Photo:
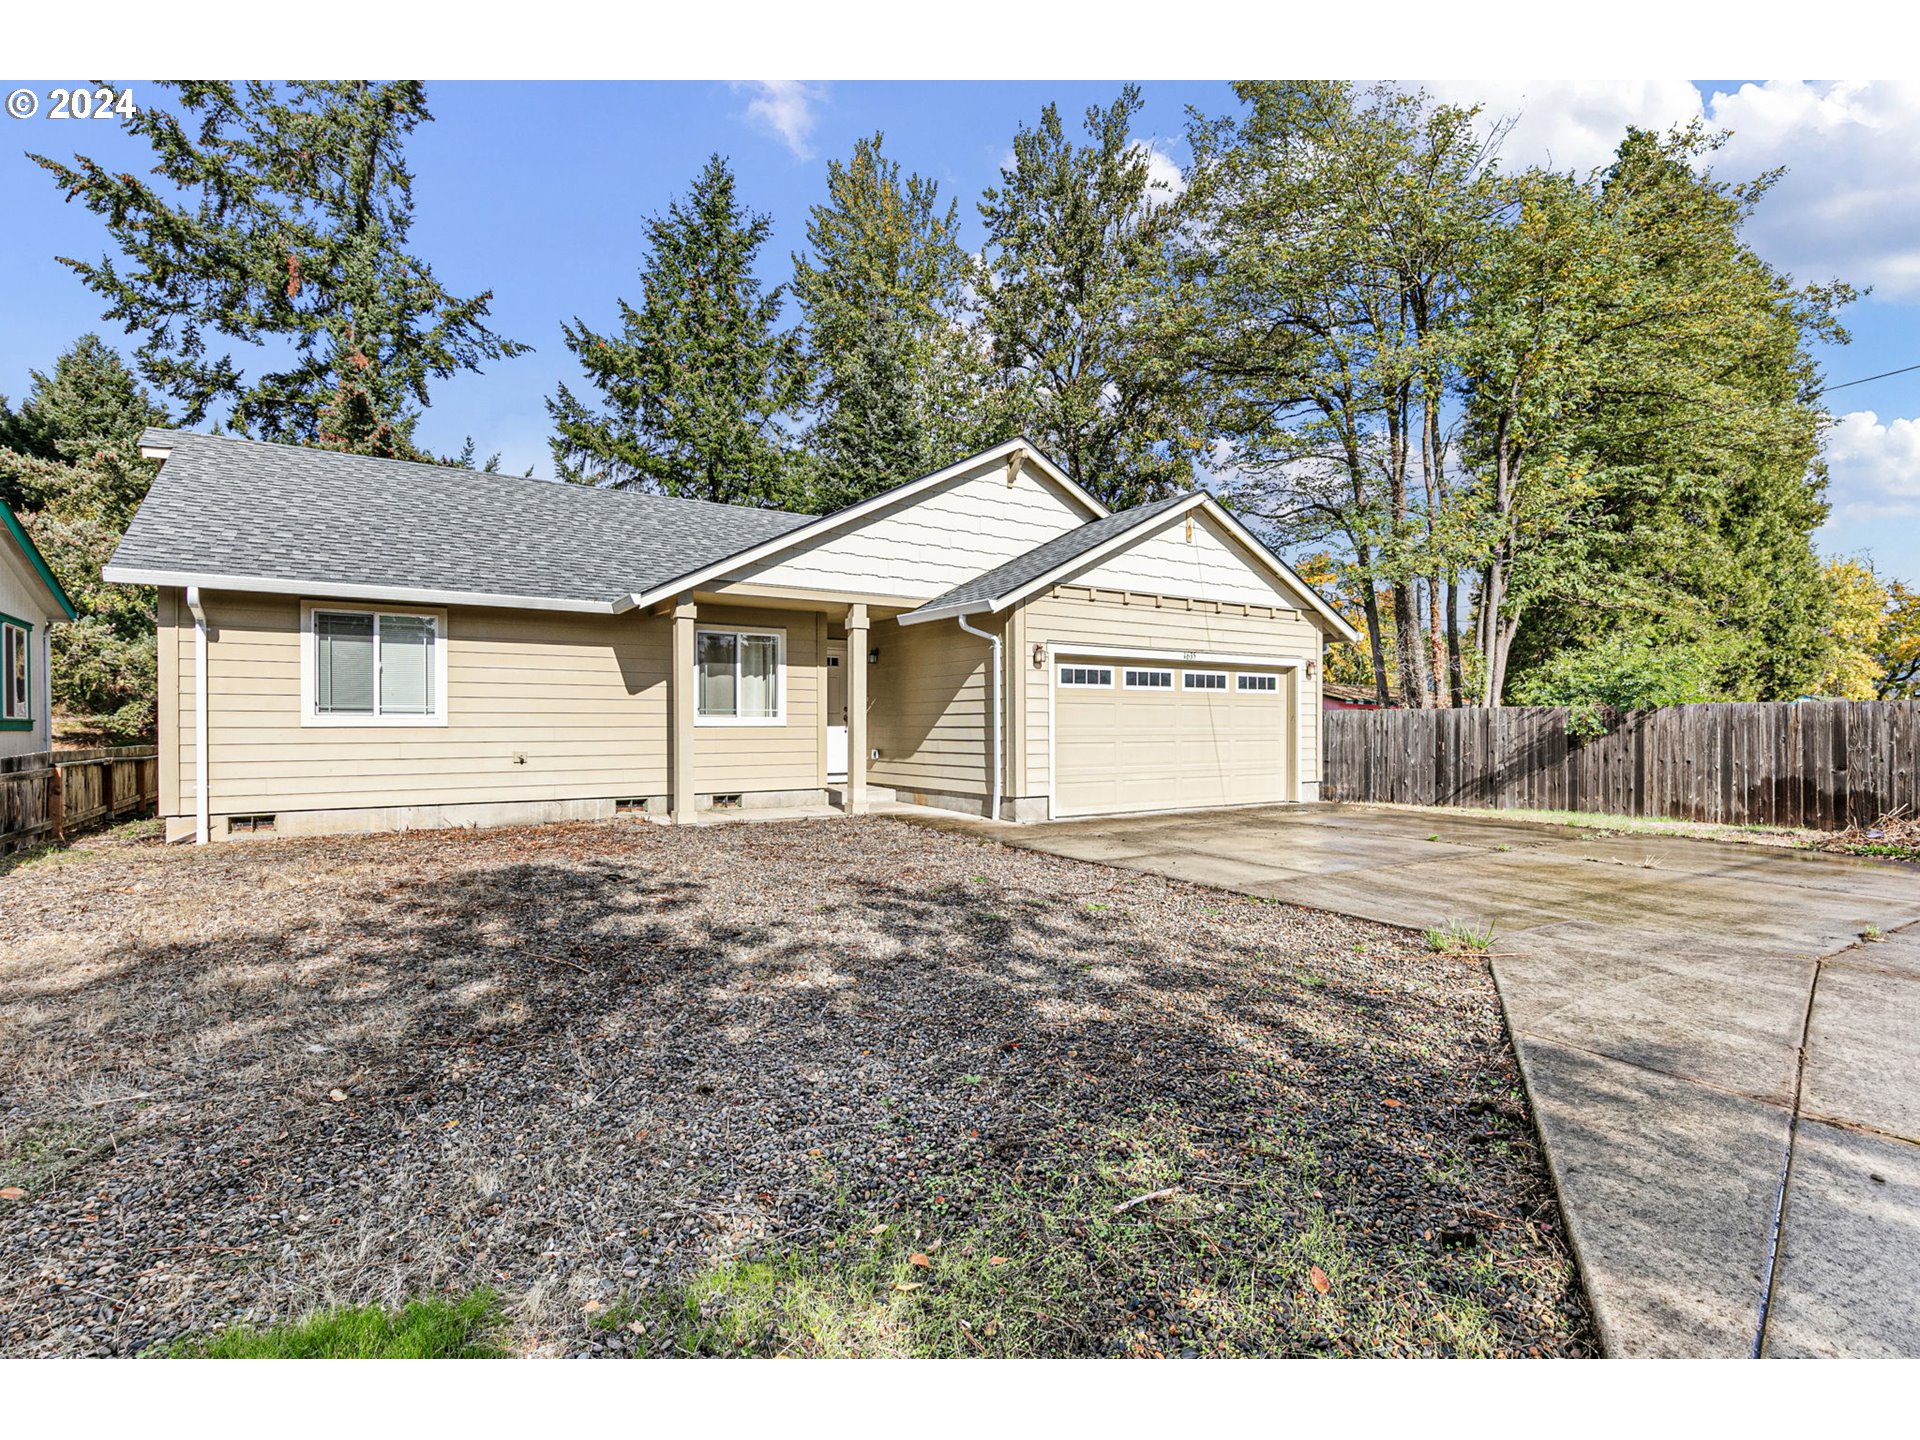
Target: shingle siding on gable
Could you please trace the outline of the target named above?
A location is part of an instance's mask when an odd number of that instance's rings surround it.
[[[1084,571],[1074,572],[1067,577],[1075,584],[1158,595],[1300,608],[1301,601],[1251,561],[1205,514],[1193,514],[1190,542],[1185,520],[1172,521]]]
[[[1031,467],[1023,467],[1010,488],[1004,462],[994,462],[977,472],[958,478],[863,523],[856,530],[828,535],[800,549],[729,578],[738,581],[842,592],[857,591],[926,600],[1088,521],[1089,513]]]

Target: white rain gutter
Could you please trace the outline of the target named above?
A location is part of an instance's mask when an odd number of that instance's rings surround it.
[[[956,615],[955,619],[963,631],[989,641],[991,650],[992,714],[990,808],[989,819],[1000,820],[1002,797],[1002,733],[1003,729],[1002,680],[1002,640],[1000,636],[978,629],[969,623],[965,615]]]
[[[196,845],[208,844],[210,834],[208,757],[209,753],[208,720],[208,638],[206,617],[198,585],[186,588],[186,602],[195,622],[195,701]]]

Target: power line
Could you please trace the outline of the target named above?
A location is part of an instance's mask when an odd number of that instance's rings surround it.
[[[1837,385],[1827,386],[1822,393],[1828,392],[1870,382],[1876,380],[1920,370],[1920,364],[1916,364],[1879,374],[1858,379]]]

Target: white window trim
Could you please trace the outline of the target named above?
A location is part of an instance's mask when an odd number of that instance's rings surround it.
[[[1175,688],[1174,671],[1169,667],[1134,665],[1120,667],[1122,687],[1129,690],[1151,691],[1157,693],[1173,693]],[[1134,674],[1147,673],[1165,675],[1167,679],[1165,685],[1143,684],[1134,683],[1130,677],[1130,672]]]
[[[785,627],[742,625],[698,624],[695,630],[693,672],[689,678],[694,699],[694,723],[697,728],[763,728],[782,727],[787,724],[787,633]],[[700,637],[707,634],[728,634],[736,636],[771,636],[776,642],[775,696],[775,714],[770,717],[714,716],[699,714],[699,665],[698,658]],[[738,694],[738,659],[736,650],[736,705]]]
[[[10,722],[32,724],[35,720],[35,701],[41,668],[40,657],[35,654],[34,626],[8,618],[0,622],[0,678],[0,718]],[[6,664],[5,631],[11,631],[19,636],[15,652],[25,657],[27,686],[22,709],[16,711],[15,706],[13,666]]]
[[[448,613],[442,609],[332,601],[304,601],[301,614],[301,724],[303,728],[445,728],[448,723]],[[434,712],[422,715],[408,714],[322,714],[317,711],[317,652],[313,616],[319,613],[413,616],[430,620],[434,626]]]
[[[1234,693],[1261,694],[1278,694],[1280,689],[1278,682],[1279,676],[1273,672],[1242,672],[1234,677]],[[1272,683],[1258,686],[1250,686],[1246,682],[1252,679],[1268,680]]]
[[[1231,685],[1229,674],[1224,670],[1202,669],[1187,669],[1182,672],[1181,687],[1182,691],[1197,691],[1203,693],[1225,693],[1230,691]],[[1218,676],[1222,683],[1217,686],[1202,686],[1193,684],[1194,677],[1203,676]]]
[[[1097,664],[1089,662],[1061,663],[1055,667],[1055,684],[1061,688],[1080,688],[1113,689],[1117,668],[1109,664]],[[1108,676],[1106,682],[1069,680],[1064,676],[1068,669],[1106,671]]]

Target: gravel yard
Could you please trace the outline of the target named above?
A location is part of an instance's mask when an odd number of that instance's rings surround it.
[[[1406,932],[878,819],[671,829],[637,822],[172,848],[118,837],[0,867],[0,1350],[9,1355],[135,1354],[242,1321],[260,1325],[336,1305],[496,1290],[509,1351],[528,1354],[1587,1354],[1595,1348],[1485,962],[1430,955]]]

